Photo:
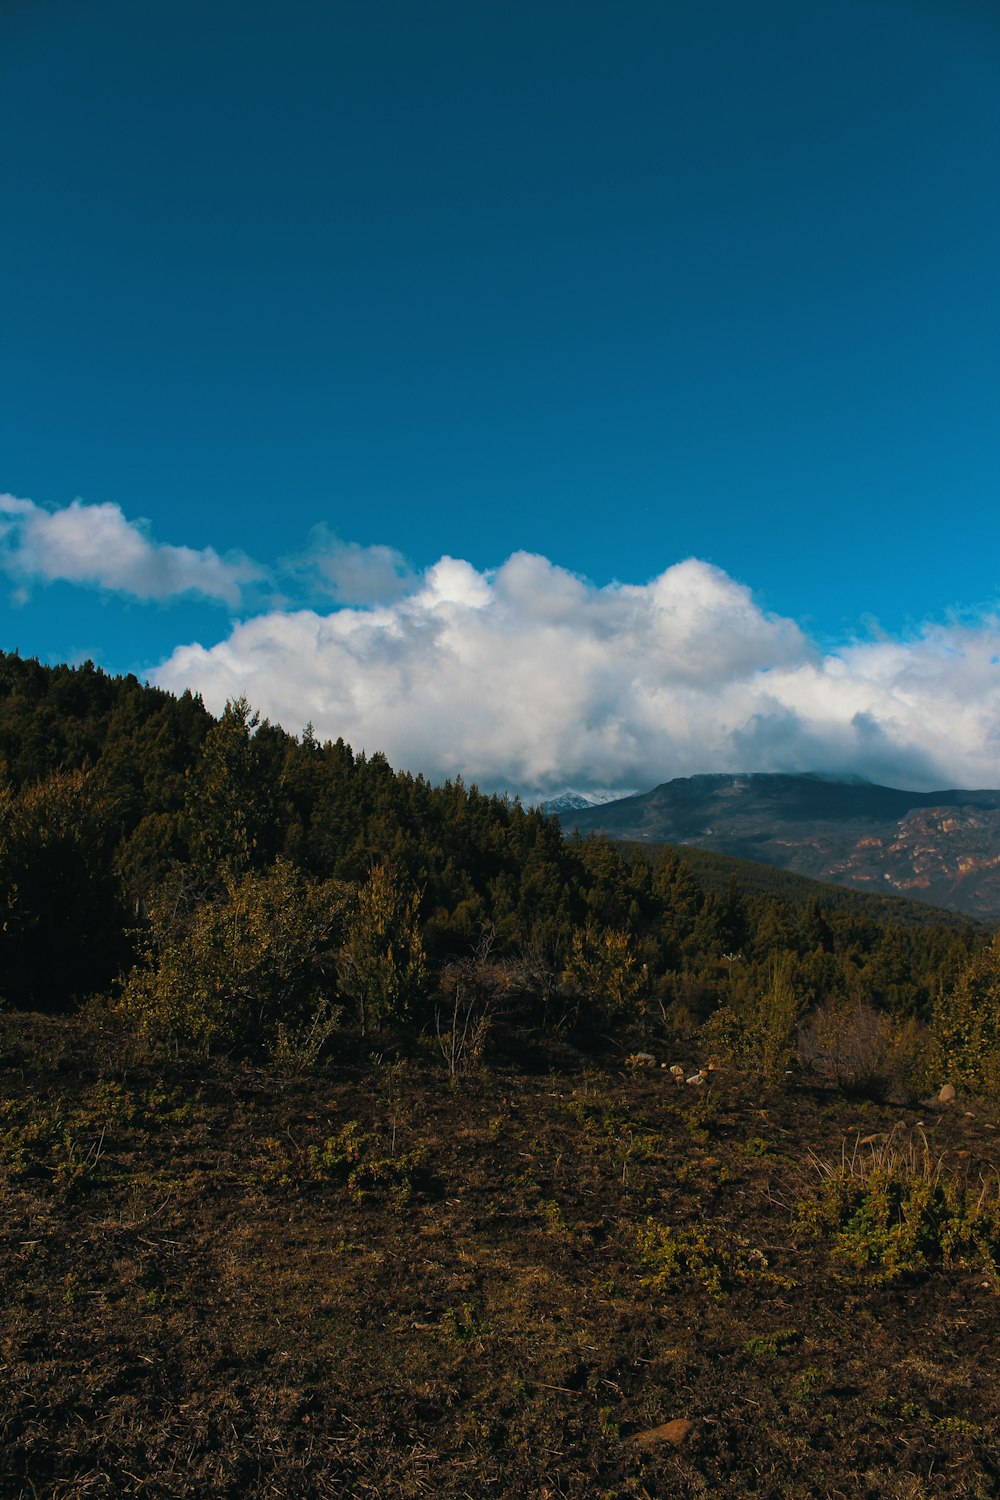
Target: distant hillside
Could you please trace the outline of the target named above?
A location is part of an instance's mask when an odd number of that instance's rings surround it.
[[[644,844],[673,843],[762,863],[863,892],[901,895],[988,921],[1000,919],[1000,790],[946,790],[923,793],[885,787],[855,779],[838,781],[816,775],[707,775],[675,779],[652,790],[592,809],[559,812],[564,831],[601,831],[611,838]]]
[[[717,853],[689,845],[644,845],[627,845],[638,852],[646,851],[649,858],[656,859],[663,848],[671,848],[691,871],[703,892],[723,901],[734,877],[744,895],[758,899],[775,897],[792,909],[801,909],[817,901],[825,911],[848,914],[856,919],[920,927],[940,925],[964,932],[975,919],[955,909],[947,909],[901,895],[845,887],[760,862]]]

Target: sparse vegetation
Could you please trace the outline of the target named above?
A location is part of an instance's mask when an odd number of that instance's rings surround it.
[[[84,1020],[9,1016],[3,1064],[0,1279],[4,1289],[0,1496],[67,1493],[407,1494],[416,1450],[421,1487],[456,1500],[489,1482],[502,1500],[538,1493],[773,1495],[882,1492],[928,1483],[943,1500],[988,1493],[1000,1425],[994,1342],[972,1337],[956,1356],[955,1328],[990,1328],[997,1308],[995,1138],[990,1119],[943,1109],[903,1132],[898,1108],[795,1088],[761,1105],[757,1082],[732,1071],[716,1084],[707,1126],[696,1124],[702,1105],[664,1073],[569,1051],[542,1075],[493,1066],[457,1090],[436,1061],[351,1061],[336,1053],[303,1076],[233,1059],[138,1059],[123,1078],[108,1073],[101,1040]],[[695,1424],[681,1448],[636,1447],[632,1436],[680,1416]],[[839,1153],[830,1146],[860,1116],[873,1139]]]

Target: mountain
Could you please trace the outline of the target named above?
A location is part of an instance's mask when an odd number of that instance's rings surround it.
[[[572,790],[568,790],[550,799],[543,800],[540,804],[544,812],[559,814],[569,811],[577,811],[596,808],[609,802],[621,800],[620,794],[604,792],[582,793]]]
[[[862,891],[903,895],[989,921],[1000,918],[1000,790],[947,790],[922,793],[881,786],[855,778],[839,780],[821,775],[752,774],[706,775],[675,779],[652,790],[590,809],[560,811],[557,815],[565,832],[603,832],[610,838],[643,843],[673,843],[756,861]]]

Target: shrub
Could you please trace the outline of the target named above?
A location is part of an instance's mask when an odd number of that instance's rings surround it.
[[[939,994],[932,1011],[931,1028],[941,1069],[945,1078],[961,1088],[995,1097],[1000,1096],[1000,937],[999,933],[988,948],[975,955],[967,965],[953,989]]]
[[[333,949],[346,899],[339,882],[312,883],[281,859],[268,871],[225,876],[223,895],[188,906],[182,886],[161,890],[153,904],[143,961],[126,980],[116,1008],[150,1038],[204,1051],[222,1047],[252,1047],[269,1044],[284,1026],[287,1047],[291,1046],[289,1029],[320,1013],[333,972]]]
[[[347,925],[346,939],[340,951],[338,968],[342,990],[357,1002],[362,1031],[409,1019],[426,988],[426,959],[419,926],[419,894],[410,889],[391,864],[385,862],[374,865],[366,882],[359,889]]]
[[[849,1153],[844,1146],[839,1163],[815,1162],[820,1178],[818,1192],[797,1205],[797,1226],[811,1234],[833,1237],[832,1254],[881,1282],[891,1282],[938,1267],[965,1263],[971,1258],[983,1264],[997,1282],[1000,1253],[1000,1180],[981,1181],[974,1186],[946,1173],[942,1160],[932,1158],[924,1134],[905,1140],[893,1131],[868,1149],[857,1142]]]
[[[893,1027],[890,1019],[863,1001],[828,1000],[817,1008],[798,1032],[798,1059],[823,1082],[843,1089],[856,1090],[867,1089],[884,1077],[893,1040]]]
[[[714,1055],[729,1059],[757,1074],[771,1086],[781,1084],[796,1055],[795,1040],[802,1004],[795,985],[795,962],[792,953],[781,952],[768,959],[764,982],[736,1005],[721,1006],[707,1021],[701,1032],[704,1043]]]
[[[569,957],[563,980],[580,993],[598,1001],[614,1012],[622,1012],[635,1003],[647,981],[647,973],[635,954],[633,940],[628,931],[600,926],[589,915],[585,925],[573,929]]]
[[[111,849],[114,809],[99,791],[92,773],[56,772],[44,780],[16,791],[0,782],[0,977],[5,1001],[17,1007],[59,1011],[107,986],[128,957],[127,918],[112,869]]]
[[[642,1283],[657,1290],[666,1290],[675,1278],[686,1277],[696,1280],[711,1297],[721,1300],[735,1284],[768,1275],[768,1263],[765,1254],[738,1235],[717,1233],[713,1238],[705,1227],[680,1228],[650,1220],[635,1232],[639,1263],[649,1270]]]
[[[439,983],[441,1002],[435,1009],[435,1034],[439,1049],[452,1078],[475,1067],[481,1062],[496,1012],[511,990],[510,966],[492,956],[496,932],[491,928],[484,931],[474,953],[468,957],[453,960],[442,968]]]
[[[374,1195],[388,1197],[398,1206],[405,1204],[419,1186],[426,1186],[430,1181],[425,1155],[421,1150],[383,1155],[376,1137],[363,1132],[356,1121],[349,1121],[335,1134],[321,1141],[303,1144],[267,1137],[260,1142],[261,1153],[254,1164],[256,1177],[262,1184],[287,1188],[303,1184],[323,1183],[346,1186],[351,1197],[359,1203]]]

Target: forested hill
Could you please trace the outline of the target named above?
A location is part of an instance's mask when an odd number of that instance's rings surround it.
[[[883,908],[825,904],[821,886],[806,898],[700,881],[689,863],[671,849],[639,857],[602,839],[564,839],[556,819],[452,781],[440,786],[391,768],[382,755],[355,755],[343,741],[322,743],[257,720],[243,701],[215,719],[192,694],[177,697],[92,667],[47,667],[9,654],[0,658],[0,984],[7,1003],[55,1010],[100,992],[117,998],[137,1023],[181,1042],[270,1044],[281,1027],[334,1002],[345,1024],[426,1026],[447,996],[501,992],[529,1026],[551,1021],[668,1016],[676,1009],[701,1020],[755,990],[780,956],[802,1009],[831,998],[863,997],[900,1015],[922,1016],[983,943],[969,928],[895,921]]]

